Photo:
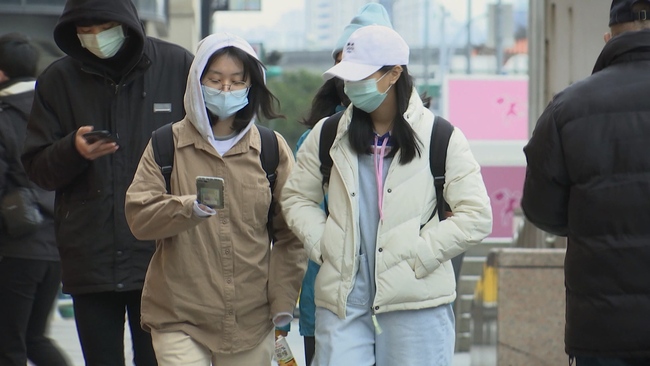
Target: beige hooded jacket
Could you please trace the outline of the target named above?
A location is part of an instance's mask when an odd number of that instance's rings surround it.
[[[161,331],[183,331],[215,353],[233,353],[251,349],[260,343],[273,328],[272,317],[280,313],[293,313],[306,265],[306,255],[302,245],[288,228],[276,204],[273,219],[275,242],[270,246],[266,225],[271,196],[268,181],[260,163],[261,137],[252,123],[239,134],[233,147],[221,157],[206,137],[212,134],[201,90],[200,78],[210,56],[222,47],[235,46],[256,57],[255,52],[244,40],[228,34],[215,34],[204,39],[200,44],[190,71],[185,98],[186,117],[173,126],[175,144],[174,167],[171,178],[171,194],[166,194],[165,181],[154,158],[151,142],[146,148],[126,197],[126,215],[130,227],[136,237],[143,240],[156,240],[156,249],[147,272],[142,299],[142,326],[147,330],[152,328]],[[215,216],[200,219],[193,211],[196,194],[195,178],[200,175],[222,177],[225,182],[225,208],[218,210]],[[294,160],[290,149],[282,137],[277,133],[280,159],[274,196],[277,202]]]

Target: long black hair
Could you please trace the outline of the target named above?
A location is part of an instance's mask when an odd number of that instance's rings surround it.
[[[422,143],[418,138],[415,132],[403,116],[408,107],[414,85],[413,80],[409,74],[406,65],[402,65],[402,73],[393,87],[395,88],[397,103],[397,107],[393,122],[393,125],[391,134],[392,148],[388,157],[393,157],[399,151],[401,151],[399,163],[403,165],[409,163],[417,156],[421,156]],[[366,154],[370,152],[370,143],[374,137],[374,131],[372,121],[370,114],[354,106],[351,123],[348,130],[349,138],[352,149],[358,154]],[[379,70],[385,73],[390,71],[395,66],[384,66]]]
[[[337,107],[349,105],[350,101],[344,93],[343,90],[343,81],[340,79],[335,77],[328,80],[319,88],[312,101],[311,108],[307,117],[299,122],[312,129],[318,121],[335,113]]]
[[[285,116],[275,112],[274,105],[280,106],[280,101],[272,94],[265,84],[263,71],[265,68],[261,62],[241,49],[232,46],[228,46],[221,49],[212,54],[207,63],[201,76],[202,81],[210,65],[219,57],[226,55],[238,60],[243,63],[244,79],[250,79],[250,86],[248,94],[248,104],[236,113],[232,128],[238,133],[248,126],[253,117],[259,113],[269,120],[277,118],[284,118]],[[218,117],[208,111],[212,125],[218,122]]]

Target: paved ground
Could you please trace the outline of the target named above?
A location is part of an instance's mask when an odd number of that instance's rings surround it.
[[[83,356],[79,344],[74,319],[62,319],[57,312],[52,321],[50,331],[50,335],[66,353],[69,357],[73,366],[84,366]],[[297,331],[299,325],[295,319],[291,327],[296,331],[290,332],[287,339],[297,361],[299,366],[304,366],[304,350],[302,340]],[[453,366],[470,366],[470,353],[459,353],[455,355]],[[132,365],[132,353],[130,349],[130,335],[125,331],[125,351],[126,365]]]

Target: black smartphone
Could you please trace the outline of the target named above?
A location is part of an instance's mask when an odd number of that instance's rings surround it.
[[[95,130],[97,131],[92,131],[84,134],[83,136],[87,143],[92,144],[100,140],[105,140],[105,142],[115,142],[115,140],[110,131],[104,130]]]
[[[197,194],[197,200],[198,202],[214,209],[224,209],[224,179],[217,177],[197,176],[196,178]]]

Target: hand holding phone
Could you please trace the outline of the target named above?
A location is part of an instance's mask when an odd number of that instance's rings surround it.
[[[196,177],[197,195],[197,200],[199,204],[203,204],[214,209],[224,209],[224,179],[217,177],[199,176]]]
[[[98,141],[102,140],[105,142],[115,142],[115,140],[110,131],[104,130],[94,130],[96,131],[91,131],[83,134],[84,139],[85,139],[88,144],[92,144]]]

